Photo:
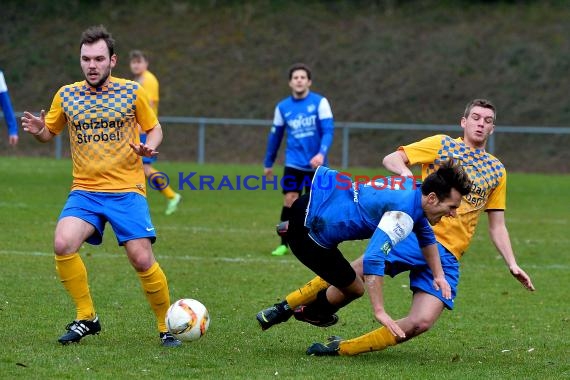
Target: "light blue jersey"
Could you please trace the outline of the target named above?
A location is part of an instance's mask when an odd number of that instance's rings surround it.
[[[284,134],[287,130],[287,138],[285,156],[285,166],[306,171],[313,171],[310,164],[310,160],[319,153],[324,154],[326,163],[326,157],[333,140],[334,128],[333,114],[328,100],[317,93],[309,92],[305,98],[299,99],[290,96],[278,103],[275,109],[273,124],[269,135],[266,154],[263,167],[272,168]]]
[[[421,206],[422,195],[420,186],[412,179],[399,176],[385,177],[382,182],[366,183],[351,182],[350,177],[321,165],[317,170],[313,179],[305,225],[309,230],[309,236],[318,244],[326,248],[332,248],[344,241],[353,240],[371,239],[364,253],[364,274],[384,276],[384,260],[393,247],[408,236],[413,231],[421,248],[436,243],[435,236]]]
[[[3,73],[0,69],[0,106],[4,116],[8,128],[8,132],[10,136],[18,135],[18,129],[16,120],[14,112],[12,106],[7,86],[4,77]]]

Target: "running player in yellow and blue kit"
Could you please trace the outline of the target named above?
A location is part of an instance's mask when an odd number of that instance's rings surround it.
[[[162,130],[145,92],[137,82],[111,77],[111,71],[116,65],[117,57],[114,53],[114,40],[103,26],[93,26],[83,32],[80,47],[80,63],[86,80],[61,87],[55,95],[48,115],[42,110],[39,118],[26,111],[22,119],[23,129],[41,142],[49,141],[67,126],[69,132],[73,167],[73,180],[71,191],[57,223],[54,240],[56,269],[61,281],[76,305],[76,319],[66,326],[67,332],[57,340],[62,344],[78,342],[85,336],[100,333],[101,325],[90,294],[86,268],[78,252],[83,242],[101,244],[105,225],[109,221],[120,245],[124,246],[129,260],[139,277],[146,297],[155,315],[162,346],[176,347],[182,344],[169,333],[165,324],[165,315],[170,303],[169,291],[166,276],[153,256],[152,245],[156,237],[145,195],[145,180],[140,157],[152,157],[158,154],[156,149],[162,140]],[[139,143],[139,125],[148,135],[146,144]]]
[[[159,92],[159,83],[155,75],[148,70],[149,63],[146,54],[139,50],[134,50],[129,53],[131,71],[134,76],[134,80],[140,84],[146,90],[149,100],[150,105],[158,118]],[[145,177],[153,181],[154,189],[158,189],[167,199],[167,206],[165,212],[166,215],[171,215],[176,211],[181,200],[181,195],[173,191],[169,185],[163,182],[162,176],[154,175],[157,171],[152,165],[157,159],[156,155],[152,157],[143,157],[143,166]],[[146,133],[141,131],[140,139],[142,143],[146,143]]]
[[[451,296],[450,286],[445,278],[431,225],[435,225],[445,216],[454,216],[463,196],[469,193],[471,184],[461,167],[454,165],[450,161],[431,175],[420,185],[415,183],[414,179],[399,176],[389,177],[380,182],[351,183],[349,178],[342,174],[322,166],[315,173],[310,194],[304,195],[293,203],[287,234],[292,252],[306,266],[328,283],[335,286],[323,290],[316,295],[314,305],[323,315],[332,315],[341,307],[362,295],[366,284],[376,320],[389,328],[393,334],[404,335],[398,326],[384,310],[382,288],[386,256],[411,233],[417,237],[417,247],[433,274],[427,281],[434,292],[440,292],[445,299]],[[364,282],[337,247],[343,241],[369,239],[370,241],[363,255]],[[275,324],[273,308],[257,313],[257,319],[263,330]],[[294,314],[285,302],[274,306],[278,310],[283,310],[282,314]],[[327,325],[336,323],[335,317]]]

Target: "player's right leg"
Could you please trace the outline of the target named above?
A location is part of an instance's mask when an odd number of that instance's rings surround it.
[[[60,343],[65,344],[73,342],[78,342],[86,335],[98,334],[101,329],[89,290],[87,272],[78,250],[85,241],[90,241],[95,244],[101,241],[101,236],[103,228],[103,223],[94,213],[89,210],[95,207],[88,195],[80,191],[73,191],[69,196],[56,227],[54,239],[56,270],[62,283],[76,305],[76,319],[66,326],[67,332],[58,339]]]

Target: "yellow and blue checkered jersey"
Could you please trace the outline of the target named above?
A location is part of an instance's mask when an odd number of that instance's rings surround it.
[[[158,115],[159,93],[159,83],[155,75],[150,72],[151,71],[146,70],[141,76],[141,77],[137,82],[143,86],[147,93],[148,98],[151,104],[151,106],[156,115]]]
[[[461,164],[463,168],[473,183],[470,194],[464,196],[455,218],[445,217],[433,227],[437,240],[455,256],[460,259],[467,249],[474,234],[481,212],[488,210],[506,210],[506,188],[507,182],[506,171],[502,163],[495,157],[482,149],[476,149],[468,147],[461,138],[454,139],[445,135],[436,135],[408,145],[399,147],[408,157],[410,165],[422,164],[422,179],[435,171],[442,162],[451,159]]]
[[[66,125],[68,127],[73,168],[73,182],[71,190],[81,190],[103,192],[135,192],[145,195],[145,181],[141,157],[136,154],[128,144],[140,142],[138,125],[146,132],[159,124],[156,115],[150,106],[145,90],[136,82],[111,76],[107,84],[99,88],[93,88],[83,81],[61,87],[55,95],[50,109],[45,119],[45,125],[54,134],[60,134]]]

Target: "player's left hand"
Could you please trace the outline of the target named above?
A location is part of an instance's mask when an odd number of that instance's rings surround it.
[[[513,265],[509,269],[511,273],[526,289],[530,291],[534,291],[536,289],[535,288],[528,274],[517,265]]]
[[[451,299],[451,288],[445,277],[442,277],[438,278],[434,278],[433,285],[436,291],[437,290],[441,290],[442,294],[442,296],[446,299]]]
[[[136,145],[132,143],[128,143],[138,156],[151,157],[156,156],[160,153],[147,145],[142,143],[140,143]]]
[[[315,169],[324,164],[324,155],[320,153],[319,153],[313,157],[310,161],[310,164],[313,169]]]
[[[9,144],[14,147],[15,146],[18,144],[19,139],[18,135],[10,135],[9,138]]]
[[[375,316],[378,321],[389,330],[392,335],[401,339],[405,339],[406,335],[400,326],[383,310],[382,310],[375,313]]]

